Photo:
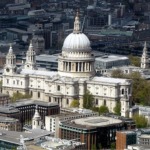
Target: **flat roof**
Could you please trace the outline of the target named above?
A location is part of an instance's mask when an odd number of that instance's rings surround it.
[[[8,31],[16,32],[22,34],[30,34],[28,33],[32,34],[30,32],[16,28],[7,28]]]
[[[8,106],[12,106],[17,107],[21,106],[30,105],[35,104],[33,105],[47,106],[56,106],[59,104],[57,103],[54,102],[54,103],[42,101],[29,99],[22,99],[20,100],[19,100],[14,103],[9,104]]]
[[[44,54],[36,56],[36,61],[50,62],[58,62],[58,55],[60,54],[54,55],[49,55]]]
[[[26,69],[22,69],[22,72],[21,70],[20,74],[27,75],[33,75],[42,76],[46,76],[51,77],[58,74],[58,72],[51,71],[39,70],[34,70]]]
[[[118,56],[120,55],[103,55],[105,56],[97,57],[95,59],[96,61],[109,62],[117,61],[124,60],[129,60],[129,58],[125,56],[120,56],[122,55]]]
[[[89,126],[98,127],[107,126],[117,124],[119,124],[123,122],[121,120],[108,117],[101,116],[93,117],[95,116],[91,117],[83,118],[73,120],[74,123],[75,121],[75,124]]]
[[[119,132],[127,134],[136,134],[135,131],[126,130],[124,131],[116,131]]]
[[[148,134],[141,134],[143,135],[139,136],[139,138],[146,138],[150,139],[150,135]]]
[[[97,76],[93,77],[90,81],[92,81],[104,83],[112,83],[110,84],[114,83],[116,84],[119,83],[124,83],[130,81],[127,79],[114,78],[106,77],[95,77]]]
[[[0,113],[10,114],[13,113],[18,113],[19,111],[17,108],[13,107],[4,106],[0,106]]]
[[[0,141],[3,141],[15,144],[20,145],[20,136],[22,135],[25,141],[33,140],[38,138],[41,137],[46,136],[51,134],[51,132],[45,130],[39,129],[34,129],[29,131],[31,132],[19,132],[13,131],[1,130],[0,128]]]
[[[5,123],[10,123],[18,121],[18,119],[7,117],[0,116],[0,122]]]

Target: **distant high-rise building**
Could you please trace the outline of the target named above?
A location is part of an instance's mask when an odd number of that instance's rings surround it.
[[[21,3],[27,3],[27,0],[15,0],[15,2],[16,4]]]

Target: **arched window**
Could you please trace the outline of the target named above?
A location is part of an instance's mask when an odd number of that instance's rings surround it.
[[[69,99],[66,99],[66,104],[69,104]]]
[[[95,102],[96,105],[98,105],[98,99],[96,99]]]
[[[49,97],[49,102],[51,102],[51,97]]]
[[[57,91],[60,91],[60,85],[57,86]]]
[[[30,94],[32,98],[33,95],[33,92],[31,90]]]
[[[106,106],[106,100],[104,100],[104,106]]]
[[[38,92],[38,98],[40,98],[40,92]]]
[[[122,96],[124,93],[124,89],[122,89],[121,92]]]

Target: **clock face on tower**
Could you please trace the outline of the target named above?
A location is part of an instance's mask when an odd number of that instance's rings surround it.
[[[9,68],[6,68],[6,71],[9,72],[10,71]]]

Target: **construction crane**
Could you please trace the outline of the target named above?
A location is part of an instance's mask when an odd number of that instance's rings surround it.
[[[81,30],[82,34],[84,31],[84,26],[85,24],[86,16],[85,14],[82,25]]]

